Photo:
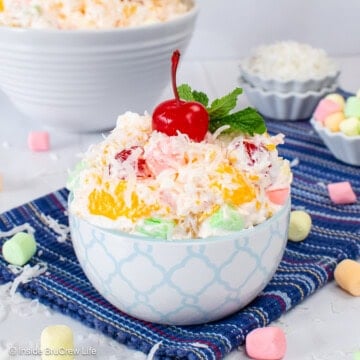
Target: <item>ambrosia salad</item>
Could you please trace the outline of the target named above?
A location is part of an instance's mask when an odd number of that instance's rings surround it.
[[[265,123],[255,109],[249,108],[231,113],[242,90],[238,88],[229,94],[208,104],[208,98],[204,93],[193,91],[187,84],[176,88],[173,74],[175,99],[159,104],[152,115],[127,112],[118,118],[116,127],[101,143],[91,146],[69,179],[68,186],[72,192],[70,211],[96,225],[129,233],[168,239],[193,239],[226,234],[258,225],[275,214],[288,199],[292,177],[289,162],[278,155],[277,146],[283,143],[283,135],[270,136],[266,131]]]
[[[103,29],[127,27],[132,27],[142,25],[167,21],[177,16],[187,12],[192,6],[191,0],[0,0],[0,26],[5,26],[27,28],[83,29]]]

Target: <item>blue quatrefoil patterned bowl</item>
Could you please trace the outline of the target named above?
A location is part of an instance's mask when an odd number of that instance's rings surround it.
[[[287,240],[288,223],[290,211],[290,200],[278,213],[265,222],[251,229],[243,230],[226,236],[192,240],[160,240],[107,230],[93,225],[73,214],[69,214],[70,227],[74,249],[81,266],[89,280],[101,295],[121,311],[140,319],[157,323],[176,325],[186,325],[204,323],[222,318],[235,312],[249,303],[263,290],[275,272],[283,254]]]

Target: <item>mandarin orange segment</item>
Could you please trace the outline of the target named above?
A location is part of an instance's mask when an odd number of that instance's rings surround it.
[[[221,189],[225,202],[230,203],[236,206],[252,201],[256,196],[254,188],[249,185],[246,180],[242,173],[235,169],[229,165],[221,165],[218,169],[219,174],[227,174],[231,175],[231,187],[226,187],[224,182],[219,183],[214,181],[213,186]],[[234,183],[238,186],[233,187]]]
[[[127,206],[124,199],[126,188],[126,181],[120,181],[115,190],[115,194],[111,194],[107,191],[102,189],[94,189],[90,194],[88,200],[89,200],[88,205],[89,212],[94,215],[101,215],[114,220],[121,216],[125,216],[133,221],[136,221],[142,218],[150,217],[154,210],[158,210],[158,206],[153,205],[151,206],[146,205],[143,201],[140,201],[136,193],[132,191],[131,198],[131,202],[130,206]]]
[[[276,150],[276,145],[274,144],[269,144],[265,145],[265,147],[268,151],[272,151]]]
[[[125,18],[129,18],[136,13],[137,9],[137,6],[134,4],[130,5],[125,5],[123,9],[123,13],[125,17]]]

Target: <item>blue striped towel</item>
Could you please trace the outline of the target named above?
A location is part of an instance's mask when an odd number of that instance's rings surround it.
[[[132,348],[148,353],[155,344],[162,343],[156,352],[156,359],[221,359],[232,350],[243,344],[247,333],[255,328],[265,326],[299,303],[333,278],[333,272],[337,263],[345,258],[357,259],[360,255],[360,203],[348,205],[335,205],[330,202],[325,184],[342,181],[350,181],[356,194],[360,196],[360,182],[359,169],[339,162],[329,152],[307,122],[276,122],[268,121],[269,132],[274,133],[283,132],[286,136],[286,144],[279,148],[281,155],[291,160],[298,160],[298,165],[293,167],[294,179],[292,190],[293,209],[305,209],[311,214],[313,221],[312,233],[303,243],[288,243],[284,256],[274,277],[262,293],[247,307],[229,317],[212,323],[193,326],[165,326],[137,320],[119,311],[102,298],[87,280],[78,263],[69,238],[64,242],[57,241],[58,233],[48,226],[44,219],[44,215],[56,220],[60,224],[67,226],[67,217],[66,212],[68,191],[62,189],[0,215],[0,231],[9,231],[15,226],[28,223],[35,229],[40,251],[30,262],[31,266],[43,261],[48,264],[48,272],[19,287],[18,291],[25,297],[37,299],[52,308],[80,321],[85,324]],[[0,283],[11,281],[14,277],[0,255]]]

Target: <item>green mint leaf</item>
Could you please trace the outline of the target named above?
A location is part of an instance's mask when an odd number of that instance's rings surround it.
[[[190,86],[186,84],[183,84],[177,87],[178,93],[180,98],[186,101],[194,101],[194,98],[192,90]]]
[[[178,87],[177,88],[180,99],[187,101],[195,101],[200,103],[206,107],[208,106],[209,100],[208,96],[204,93],[199,91],[193,90],[192,89],[188,84],[183,84]]]
[[[224,117],[230,113],[230,111],[234,109],[237,103],[237,98],[241,93],[242,95],[242,89],[240,88],[235,88],[232,92],[218,99],[214,100],[211,104],[210,108],[208,108],[208,110],[210,118],[214,118],[215,119]]]
[[[193,91],[192,92],[194,100],[200,103],[204,106],[207,107],[209,103],[209,99],[207,95],[205,93],[196,91],[195,90]]]
[[[238,97],[243,92],[242,88],[235,88],[232,92],[220,98],[213,101],[209,108],[209,98],[205,93],[194,90],[187,84],[182,84],[177,88],[179,96],[182,100],[189,101],[197,101],[207,108],[210,120],[209,123],[209,130],[213,133],[220,127],[224,125],[228,125],[231,127],[223,132],[228,133],[232,132],[252,135],[265,133],[267,129],[263,117],[253,108],[249,107],[231,114],[230,113],[236,106]]]
[[[238,132],[251,135],[258,134],[263,134],[267,129],[263,118],[254,108],[248,107],[246,108],[221,118],[214,119],[210,118],[209,131],[213,132],[220,127],[224,125],[228,125],[231,127],[225,131],[226,133],[233,132]]]

